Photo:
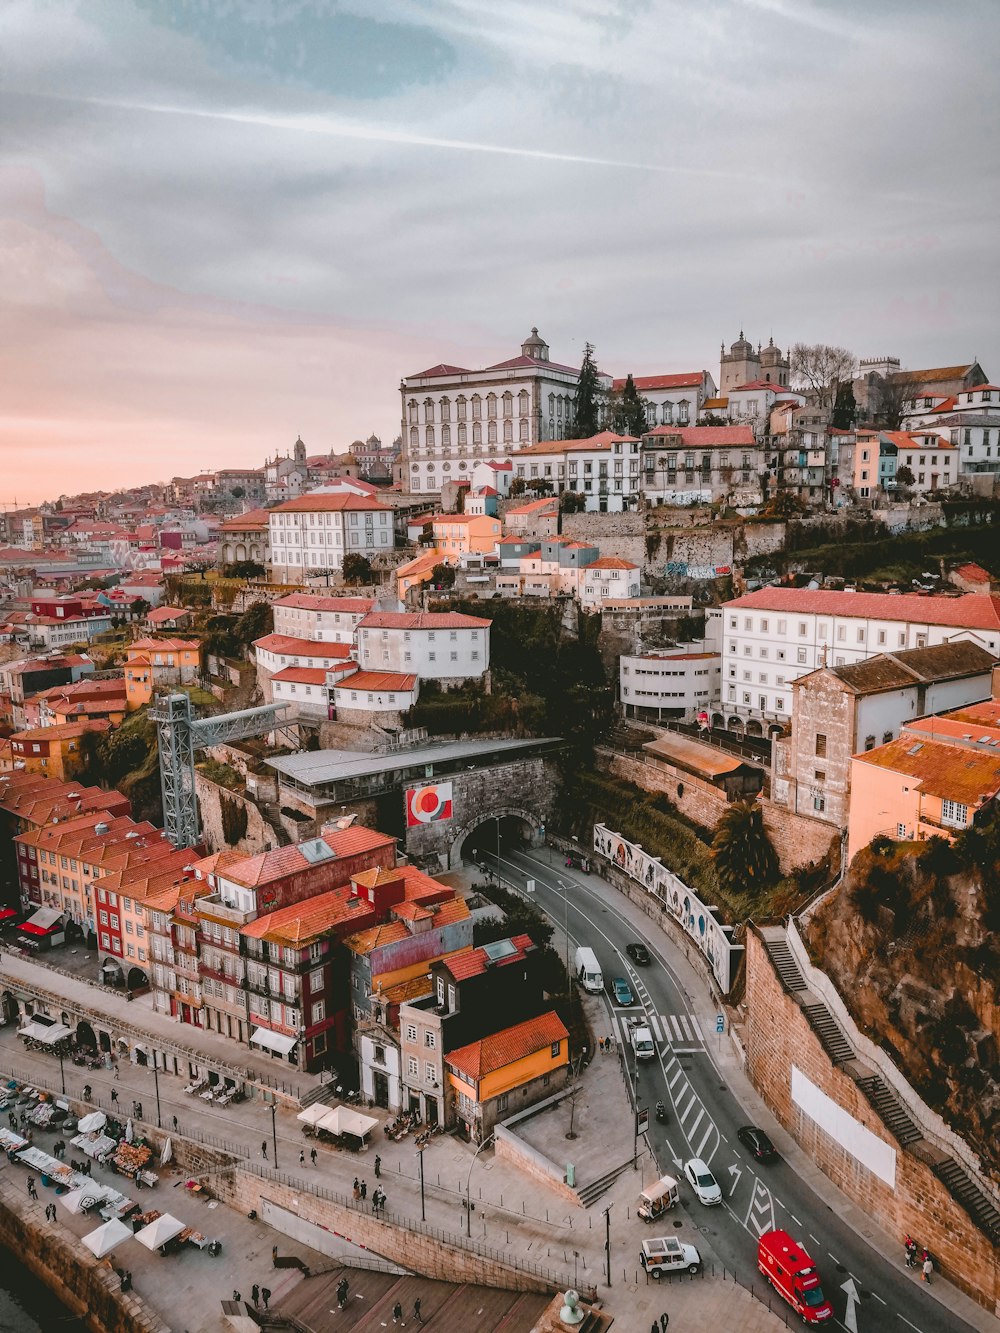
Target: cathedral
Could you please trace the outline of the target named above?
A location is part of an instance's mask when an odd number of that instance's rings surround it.
[[[725,397],[730,391],[743,385],[759,381],[771,382],[787,387],[789,383],[789,361],[774,344],[771,337],[766,348],[757,347],[756,352],[741,329],[739,339],[732,344],[727,354],[724,343],[720,350],[719,395]]]

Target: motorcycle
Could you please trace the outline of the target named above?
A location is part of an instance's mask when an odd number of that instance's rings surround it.
[[[655,1110],[655,1117],[658,1122],[664,1124],[668,1122],[668,1116],[666,1108],[662,1101],[658,1101]]]

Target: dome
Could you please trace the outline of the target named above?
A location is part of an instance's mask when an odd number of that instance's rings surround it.
[[[751,343],[745,339],[743,330],[741,328],[739,339],[731,345],[730,354],[734,356],[744,357],[753,354],[753,347]]]
[[[521,349],[521,355],[541,360],[548,360],[549,347],[544,339],[540,337],[537,327],[533,326],[529,337],[522,342]]]
[[[776,347],[773,342],[773,338],[770,338],[767,348],[760,353],[760,359],[762,366],[773,366],[778,364],[782,361],[782,356],[780,348]]]

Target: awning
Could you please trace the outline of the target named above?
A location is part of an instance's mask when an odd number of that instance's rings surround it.
[[[0,909],[0,923],[10,920],[18,915],[16,909],[4,907]]]
[[[43,1025],[31,1022],[19,1029],[17,1033],[18,1036],[26,1039],[30,1038],[34,1039],[38,1039],[39,1034],[47,1030]]]
[[[297,1116],[297,1120],[309,1125],[314,1125],[329,1113],[330,1107],[322,1103],[315,1103],[303,1109]]]
[[[62,921],[62,911],[51,907],[41,907],[19,928],[32,934],[46,934],[51,932],[57,924]]]
[[[165,1213],[135,1234],[135,1238],[148,1249],[152,1251],[156,1250],[177,1236],[185,1229],[183,1223],[168,1213]]]
[[[78,1214],[95,1205],[102,1202],[110,1196],[110,1192],[96,1182],[73,1190],[57,1197],[59,1203],[71,1213]]]
[[[297,1044],[297,1038],[281,1033],[261,1028],[257,1028],[252,1030],[251,1043],[274,1051],[284,1055],[288,1055]]]
[[[345,1106],[338,1106],[328,1111],[318,1123],[318,1127],[330,1133],[341,1135],[350,1135],[363,1140],[379,1123],[376,1119],[364,1115]]]
[[[60,1023],[49,1026],[42,1026],[39,1032],[35,1034],[35,1039],[47,1045],[52,1045],[65,1038],[73,1036],[70,1028]]]
[[[102,1258],[117,1246],[126,1240],[133,1239],[133,1229],[117,1218],[112,1218],[94,1231],[83,1237],[81,1242],[98,1258]]]
[[[107,1121],[106,1115],[101,1111],[94,1111],[82,1117],[78,1122],[78,1130],[82,1133],[90,1133],[97,1132],[105,1128]]]

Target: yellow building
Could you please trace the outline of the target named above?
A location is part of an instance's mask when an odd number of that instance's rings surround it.
[[[38,773],[64,781],[77,777],[86,765],[88,750],[83,738],[89,733],[99,737],[111,729],[109,721],[92,721],[34,728],[14,733],[10,738],[10,747],[13,766],[29,773]]]
[[[398,566],[396,570],[397,592],[398,599],[405,604],[407,600],[407,593],[414,588],[418,589],[424,584],[430,581],[434,567],[442,561],[442,556],[434,547]]]
[[[501,535],[502,527],[500,520],[490,515],[477,515],[443,514],[432,518],[432,531],[435,545],[442,559],[451,564],[458,564],[462,555],[470,554],[494,554]]]
[[[559,1090],[566,1083],[569,1067],[568,1030],[553,1010],[451,1051],[444,1060],[450,1098],[454,1097],[456,1117],[472,1140],[481,1143],[491,1134],[496,1123]]]
[[[185,684],[196,684],[200,676],[201,666],[201,646],[198,640],[164,639],[145,638],[134,641],[127,650],[124,671],[128,709],[133,711],[151,702],[154,694],[171,686]]]

